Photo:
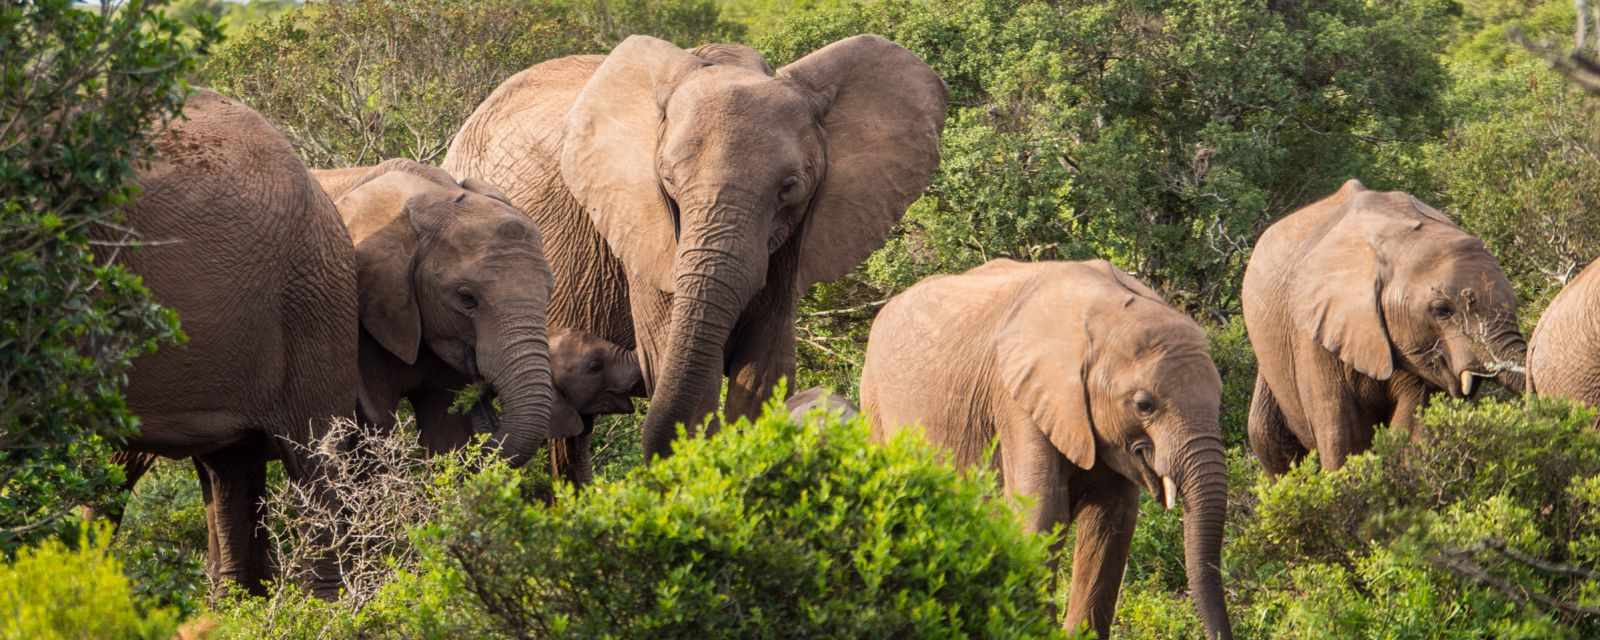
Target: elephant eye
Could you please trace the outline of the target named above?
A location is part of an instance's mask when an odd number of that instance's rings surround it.
[[[1431,315],[1438,319],[1446,319],[1453,315],[1454,309],[1452,305],[1445,301],[1442,300],[1433,302],[1430,306],[1430,311]]]
[[[1147,416],[1153,413],[1156,408],[1156,403],[1155,399],[1149,392],[1141,390],[1135,393],[1133,399],[1133,405],[1136,412],[1141,416]]]
[[[588,372],[598,372],[604,367],[601,361],[597,359],[590,359],[586,365]]]
[[[469,310],[476,309],[479,303],[476,297],[464,288],[458,289],[457,293],[462,307]]]
[[[799,184],[799,177],[791,175],[783,179],[779,189],[779,196],[786,199],[792,195],[795,187]]]

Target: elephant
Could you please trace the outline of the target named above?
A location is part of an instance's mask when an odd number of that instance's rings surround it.
[[[1351,179],[1334,194],[1274,222],[1258,239],[1244,274],[1240,299],[1247,333],[1259,366],[1248,418],[1249,445],[1269,475],[1277,476],[1314,449],[1324,470],[1340,469],[1347,457],[1369,448],[1378,423],[1413,434],[1415,414],[1429,394],[1442,390],[1454,397],[1472,397],[1480,379],[1496,379],[1507,388],[1521,393],[1526,342],[1518,329],[1516,296],[1497,261],[1481,241],[1458,228],[1444,214],[1404,192],[1373,192]]]
[[[840,420],[850,420],[856,418],[859,412],[857,408],[848,398],[821,387],[812,387],[795,394],[786,401],[786,406],[792,419],[803,422],[814,410],[838,416]]]
[[[157,302],[179,313],[187,341],[135,359],[128,377],[126,404],[140,419],[141,431],[126,442],[128,453],[194,459],[204,499],[209,536],[207,570],[214,579],[232,581],[259,595],[268,571],[265,534],[258,505],[266,489],[265,458],[280,454],[288,477],[318,499],[333,501],[318,463],[283,442],[308,443],[324,431],[333,416],[354,414],[358,400],[356,255],[332,202],[314,182],[284,136],[251,108],[210,91],[200,89],[187,100],[183,115],[154,136],[155,156],[136,173],[140,194],[125,208],[126,222],[146,244],[134,251],[115,251],[121,233],[106,227],[101,258],[114,258],[141,277]],[[314,594],[333,596],[339,583],[337,566],[327,557],[307,577]]]
[[[654,37],[630,36],[605,56],[571,56],[540,63],[509,78],[478,106],[452,141],[443,167],[452,174],[499,185],[544,231],[555,280],[550,307],[551,323],[589,332],[637,352],[651,402],[641,433],[647,460],[670,454],[678,423],[694,428],[718,407],[722,377],[727,376],[726,416],[753,417],[777,380],[794,377],[796,298],[812,283],[838,279],[876,249],[927,184],[939,161],[939,141],[946,110],[946,88],[937,74],[913,53],[879,36],[860,35],[832,43],[775,72],[756,51],[740,45],[713,44],[686,51]]]
[[[592,334],[560,327],[552,327],[550,334],[551,358],[558,395],[556,407],[552,411],[553,419],[576,422],[581,428],[580,434],[552,447],[552,472],[581,487],[591,481],[593,473],[590,443],[595,417],[605,414],[627,414],[633,411],[632,397],[644,397],[643,375],[636,356],[632,351]]]
[[[1226,507],[1226,466],[1219,422],[1221,383],[1203,330],[1142,283],[1104,261],[1024,263],[999,258],[961,274],[928,277],[892,298],[872,323],[860,386],[862,407],[877,442],[907,429],[950,454],[956,466],[992,466],[1006,495],[1031,497],[1023,516],[1027,531],[1043,532],[1077,521],[1066,628],[1087,624],[1104,639],[1109,632],[1137,518],[1141,487],[1170,509],[1182,499],[1185,560],[1191,594],[1209,638],[1231,638],[1219,571]]]
[[[1568,398],[1594,406],[1600,403],[1600,342],[1593,311],[1600,302],[1600,263],[1599,259],[1586,267],[1550,302],[1539,319],[1528,345],[1526,361],[1527,391],[1535,394]]]
[[[546,321],[551,275],[535,223],[486,183],[468,181],[458,184],[447,172],[409,160],[388,160],[340,189],[323,189],[341,195],[334,202],[355,244],[360,307],[360,415],[381,426],[393,426],[400,399],[409,399],[426,449],[437,452],[464,446],[475,430],[470,418],[449,413],[458,390],[472,383],[487,383],[504,409],[495,422],[493,441],[513,465],[525,464],[547,439],[575,437],[583,431],[580,421],[551,419],[556,402]],[[318,172],[316,177],[325,181],[329,172]]]

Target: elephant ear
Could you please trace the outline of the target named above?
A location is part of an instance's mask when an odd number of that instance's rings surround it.
[[[395,172],[369,180],[339,199],[336,205],[344,215],[355,247],[358,282],[359,317],[362,328],[388,351],[407,364],[415,363],[421,341],[421,318],[413,283],[413,270],[421,238],[442,228],[449,218],[453,195],[427,178],[405,172]]]
[[[566,118],[561,161],[561,176],[632,278],[649,283],[665,293],[673,291],[672,264],[677,246],[670,206],[660,190],[655,161],[664,102],[685,75],[708,64],[671,44],[653,37],[634,35],[612,50],[579,94]]]
[[[805,234],[800,267],[802,285],[836,279],[855,267],[882,244],[911,203],[925,190],[939,162],[939,141],[946,110],[947,91],[941,78],[912,52],[878,35],[860,35],[835,42],[781,69],[778,74],[817,94],[824,115],[819,119],[827,141],[825,178],[813,197],[811,218]]]
[[[516,208],[505,194],[492,184],[484,180],[474,177],[469,177],[459,182],[460,186],[465,190],[494,199],[511,207]]]
[[[1061,306],[1064,296],[1048,297],[1049,288],[1037,279],[1018,295],[995,336],[995,344],[999,379],[1017,405],[1023,408],[1029,419],[1070,462],[1082,469],[1092,469],[1096,460],[1096,446],[1088,393],[1088,367],[1092,349],[1087,325],[1079,332],[1063,332]]]
[[[1389,380],[1394,370],[1392,346],[1383,316],[1382,299],[1386,275],[1385,261],[1374,242],[1379,239],[1371,225],[1384,223],[1357,210],[1350,212],[1306,254],[1299,268],[1307,277],[1299,278],[1295,293],[1295,325],[1310,332],[1311,339],[1343,362],[1364,374],[1379,380]]]

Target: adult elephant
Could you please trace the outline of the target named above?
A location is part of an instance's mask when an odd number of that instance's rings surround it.
[[[118,253],[118,260],[140,275],[158,302],[179,312],[188,341],[135,360],[129,376],[126,402],[141,421],[141,431],[126,444],[130,452],[194,458],[205,502],[209,537],[207,571],[215,578],[236,581],[257,594],[267,573],[266,546],[259,505],[265,489],[265,458],[281,454],[289,480],[307,485],[312,494],[328,500],[316,462],[281,441],[310,442],[334,415],[351,415],[356,409],[357,298],[354,250],[333,205],[313,180],[284,137],[252,109],[215,93],[200,90],[188,100],[182,119],[175,120],[155,141],[156,156],[137,176],[142,194],[126,208],[127,223],[149,244],[135,251]],[[321,595],[333,595],[338,585],[337,568],[329,561],[316,568],[310,587]]]
[[[546,315],[551,278],[536,225],[489,186],[472,180],[460,185],[443,170],[408,160],[390,160],[373,167],[341,190],[335,204],[354,242],[360,305],[360,406],[363,417],[382,425],[392,425],[400,399],[410,399],[424,443],[433,452],[464,446],[474,430],[469,418],[449,413],[457,391],[469,384],[486,383],[503,406],[492,440],[515,466],[523,464],[549,439],[579,436],[583,427],[574,413],[571,420],[551,419],[555,402]],[[326,191],[328,172],[318,172]]]
[[[1526,343],[1518,329],[1515,294],[1497,262],[1480,240],[1462,231],[1443,214],[1404,192],[1373,192],[1351,179],[1339,191],[1272,224],[1257,242],[1244,276],[1241,300],[1248,335],[1259,363],[1248,423],[1250,446],[1269,474],[1279,475],[1310,450],[1317,450],[1323,469],[1339,469],[1347,457],[1367,449],[1380,422],[1410,432],[1415,414],[1430,393],[1444,390],[1454,397],[1472,397],[1480,379],[1491,378],[1520,393]]]
[[[1028,531],[1045,532],[1060,524],[1077,523],[1067,628],[1086,623],[1103,638],[1108,636],[1136,522],[1141,486],[1170,509],[1181,496],[1184,506],[1184,552],[1191,594],[1209,638],[1231,638],[1219,572],[1226,504],[1226,468],[1218,418],[1221,382],[1210,357],[1207,337],[1195,322],[1168,306],[1151,289],[1104,261],[1023,263],[997,259],[960,275],[930,277],[891,299],[872,324],[861,383],[862,409],[879,441],[902,429],[917,429],[929,442],[951,452],[958,466],[994,466],[1007,494],[1032,497],[1024,518]]]
[[[637,351],[652,402],[642,430],[647,457],[669,454],[677,423],[695,424],[717,408],[722,375],[729,376],[728,416],[753,416],[778,378],[793,377],[795,302],[807,285],[840,277],[879,246],[910,203],[924,190],[936,165],[947,94],[940,78],[910,51],[877,36],[862,35],[835,42],[774,73],[757,52],[738,45],[707,45],[687,52],[654,37],[631,36],[606,56],[574,56],[541,63],[508,79],[476,110],[453,141],[443,166],[454,175],[479,178],[499,186],[541,226],[555,277],[551,323],[583,330]]]
[[[1586,267],[1553,299],[1540,317],[1529,344],[1526,363],[1528,392],[1574,399],[1593,406],[1600,405],[1600,320],[1594,312],[1600,301],[1600,259]]]

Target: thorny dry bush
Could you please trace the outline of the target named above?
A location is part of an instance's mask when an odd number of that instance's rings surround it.
[[[341,568],[341,604],[359,610],[396,571],[415,567],[419,558],[407,535],[409,529],[431,521],[448,501],[452,480],[478,466],[484,454],[481,446],[469,446],[447,454],[428,456],[421,446],[412,420],[407,416],[392,430],[361,424],[349,418],[336,418],[323,436],[307,444],[291,443],[287,445],[307,454],[328,476],[322,487],[287,481],[269,492],[263,503],[269,536],[280,575],[287,577],[273,588],[281,590],[311,573],[319,559],[333,557]],[[319,499],[316,490],[332,491],[332,500]]]

